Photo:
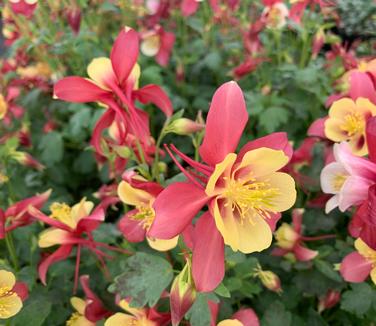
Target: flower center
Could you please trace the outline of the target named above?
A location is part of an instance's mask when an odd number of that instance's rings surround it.
[[[145,229],[148,230],[153,222],[155,217],[155,213],[152,207],[148,206],[138,206],[136,207],[137,211],[138,212],[131,216],[131,217],[133,220],[142,221],[144,230]]]
[[[363,133],[365,128],[365,123],[363,117],[357,112],[349,114],[347,114],[344,118],[344,123],[340,126],[341,130],[345,131],[350,138],[354,135]]]
[[[61,203],[55,202],[51,204],[50,209],[51,213],[50,217],[58,220],[63,222],[70,219],[71,215],[71,207],[64,203]]]
[[[344,174],[338,174],[336,175],[335,175],[332,181],[332,184],[334,191],[339,192],[342,187],[348,176]]]
[[[72,326],[76,325],[77,322],[80,317],[82,317],[82,315],[80,313],[76,312],[74,312],[69,319],[69,320],[66,321],[66,326]]]
[[[239,214],[242,220],[246,218],[252,219],[255,214],[265,218],[271,217],[270,216],[269,212],[273,212],[273,199],[280,193],[278,188],[272,188],[270,184],[266,181],[260,182],[253,179],[244,183],[239,180],[232,180],[227,184],[226,189],[223,195],[228,201],[223,206],[231,206],[232,211],[237,211]]]

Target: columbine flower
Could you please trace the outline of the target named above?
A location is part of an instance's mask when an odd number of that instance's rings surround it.
[[[41,194],[17,202],[3,212],[0,208],[0,217],[2,214],[2,218],[0,220],[0,239],[4,238],[6,233],[11,231],[19,227],[25,226],[31,224],[34,220],[33,216],[28,212],[28,207],[32,206],[38,209],[41,209],[48,199],[51,193],[51,189]]]
[[[134,100],[137,99],[143,104],[152,103],[161,109],[167,116],[171,116],[173,110],[172,105],[168,97],[160,87],[152,84],[139,89],[138,84],[141,71],[137,61],[139,50],[139,45],[138,34],[132,29],[126,27],[119,34],[112,48],[110,58],[102,57],[93,59],[87,68],[87,72],[90,79],[73,76],[64,78],[56,83],[54,87],[54,93],[56,97],[65,101],[82,103],[89,102],[100,102],[105,104],[109,109],[98,121],[93,133],[92,143],[98,153],[102,154],[102,150],[100,144],[100,136],[103,129],[109,127],[114,120],[121,126],[122,136],[125,137],[127,132],[130,132],[148,144],[149,136],[148,115],[144,112],[135,107]]]
[[[366,141],[366,124],[368,119],[376,115],[376,106],[371,103],[367,98],[359,98],[355,101],[348,98],[344,98],[334,102],[329,111],[329,117],[325,122],[325,133],[326,137],[335,142],[348,141],[351,149],[354,154],[361,156],[367,155],[368,151]]]
[[[143,326],[156,326],[165,324],[161,320],[166,321],[165,315],[158,313],[154,308],[131,308],[127,300],[124,299],[119,301],[118,305],[127,313],[116,313],[107,319],[104,325],[107,326],[126,326],[130,325]]]
[[[76,289],[78,280],[80,259],[81,251],[81,247],[86,247],[94,253],[105,269],[103,258],[109,256],[96,247],[101,247],[122,252],[126,252],[118,248],[94,241],[92,235],[92,231],[96,229],[104,220],[104,208],[100,205],[92,212],[94,205],[93,203],[83,198],[81,202],[71,207],[64,203],[53,203],[50,207],[51,215],[47,216],[37,209],[33,207],[29,207],[29,213],[34,217],[52,226],[40,233],[38,244],[40,248],[47,248],[52,246],[59,245],[57,250],[43,259],[38,268],[39,276],[43,284],[46,284],[46,276],[49,266],[54,263],[68,258],[74,246],[77,246],[77,255],[75,277],[74,290]]]
[[[38,1],[39,0],[9,0],[11,8],[15,13],[23,15],[29,18],[32,16],[36,8]]]
[[[125,214],[121,219],[119,223],[119,229],[127,240],[131,242],[141,242],[146,238],[150,246],[154,249],[161,251],[166,251],[176,247],[178,240],[178,236],[168,240],[149,237],[148,232],[155,218],[155,212],[152,206],[156,197],[163,189],[159,184],[153,182],[149,182],[133,172],[128,172],[123,175],[124,180],[120,182],[118,189],[118,195],[123,202],[128,205],[137,207]]]
[[[86,296],[85,300],[78,297],[71,297],[71,304],[76,311],[74,312],[66,323],[67,326],[95,326],[97,321],[99,321],[108,316],[111,315],[111,312],[105,309],[101,301],[89,287],[89,275],[82,275],[80,278],[80,282]]]
[[[264,250],[270,246],[272,239],[272,230],[282,211],[289,209],[295,202],[296,194],[294,181],[288,174],[277,171],[287,164],[292,151],[284,134],[273,134],[248,143],[240,150],[239,154],[234,153],[248,119],[247,111],[241,90],[235,82],[228,82],[220,87],[214,94],[207,119],[205,136],[199,152],[204,164],[192,160],[172,146],[172,150],[195,169],[187,172],[175,158],[166,145],[166,149],[188,179],[188,182],[177,182],[170,185],[159,194],[153,206],[157,216],[149,231],[149,235],[157,238],[170,239],[176,236],[184,230],[204,205],[208,205],[209,211],[201,216],[196,225],[197,236],[193,250],[193,274],[197,291],[211,291],[220,283],[224,274],[224,244],[230,245],[233,250],[248,253]]]
[[[173,47],[175,42],[175,37],[174,33],[165,31],[162,27],[158,25],[152,30],[146,33],[142,37],[142,41],[140,49],[143,54],[147,56],[154,57],[158,64],[162,66],[167,66],[171,53]]]
[[[371,249],[362,239],[358,238],[354,244],[357,252],[353,252],[346,256],[343,260],[340,266],[340,272],[342,276],[346,281],[350,282],[359,283],[365,281],[369,275],[375,285],[376,283],[376,250]]]
[[[317,256],[318,252],[313,250],[311,250],[302,245],[304,240],[311,240],[310,237],[304,237],[301,235],[302,229],[302,221],[304,209],[294,209],[292,213],[293,227],[286,223],[284,223],[279,227],[275,233],[275,237],[277,241],[276,245],[279,247],[275,248],[272,253],[273,255],[282,256],[292,253],[297,260],[302,261],[307,261],[312,259]],[[318,240],[318,238],[313,238],[311,239]]]
[[[16,279],[13,273],[9,272],[5,270],[0,270],[0,319],[7,319],[17,314],[21,309],[23,305],[22,301],[27,297],[27,288],[25,284],[18,282],[16,284]]]
[[[266,6],[262,13],[262,17],[261,19],[266,22],[265,23],[268,28],[275,29],[280,29],[286,25],[286,20],[289,14],[289,11],[287,7],[282,1],[278,0],[263,0],[264,5]]]
[[[334,156],[336,161],[325,166],[321,173],[320,178],[321,185],[323,192],[335,195],[326,203],[325,210],[327,214],[337,206],[343,212],[353,205],[359,205],[368,197],[368,188],[376,182],[376,164],[368,160],[369,159],[359,157],[352,154],[348,144],[344,142],[343,143],[334,145]]]

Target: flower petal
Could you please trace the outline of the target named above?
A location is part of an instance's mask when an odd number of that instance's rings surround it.
[[[70,102],[81,103],[102,101],[104,97],[105,98],[109,97],[110,93],[104,90],[92,82],[84,78],[72,76],[70,77],[66,77],[58,81],[54,86],[54,95],[59,99]]]
[[[352,71],[349,77],[350,81],[350,86],[349,93],[351,97],[354,101],[360,97],[367,98],[376,105],[376,91],[373,83],[371,78],[370,77],[367,73],[356,71]]]
[[[370,273],[372,269],[372,263],[368,261],[362,256],[357,252],[353,252],[346,256],[343,260],[340,266],[340,272],[342,276],[346,281],[351,282],[357,283],[362,282],[367,278]]]
[[[6,319],[11,317],[17,314],[21,309],[23,305],[21,298],[15,293],[11,293],[13,294],[1,296],[0,299],[0,305],[2,308],[0,312],[0,319]]]
[[[16,283],[16,279],[13,273],[5,270],[0,270],[0,288],[6,288],[10,290],[14,287]]]
[[[276,150],[282,150],[286,156],[288,156],[290,160],[293,153],[292,147],[288,140],[287,133],[283,132],[276,132],[266,136],[253,140],[247,143],[243,146],[239,152],[238,157],[238,161],[241,161],[246,153],[252,150],[264,147]]]
[[[196,289],[200,292],[211,292],[219,285],[223,278],[225,273],[224,258],[224,243],[221,235],[216,226],[214,219],[209,212],[205,212],[198,220],[195,226],[194,233],[194,242],[192,262],[192,271]]]
[[[317,256],[318,255],[318,251],[315,251],[307,248],[300,245],[296,245],[294,249],[294,253],[298,261],[307,261],[311,260]]]
[[[259,326],[260,324],[258,316],[256,314],[253,309],[249,308],[245,308],[247,309],[241,309],[236,312],[232,317],[233,318],[240,321],[241,322],[243,326]]]
[[[206,122],[206,130],[204,139],[199,151],[202,159],[208,164],[213,166],[218,163],[223,161],[227,154],[235,151],[248,119],[248,115],[242,91],[236,82],[232,81],[224,84],[218,88],[213,97]]]
[[[116,79],[110,59],[106,57],[100,57],[92,60],[87,68],[87,73],[90,78],[101,88],[105,90],[111,90],[112,85],[116,84]]]
[[[209,199],[204,190],[191,183],[183,182],[176,182],[169,186],[160,193],[154,202],[153,206],[156,215],[153,223],[148,232],[148,236],[160,239],[170,239],[181,233],[205,204],[206,204]]]
[[[162,88],[154,84],[150,84],[138,90],[133,92],[133,96],[137,99],[144,104],[152,103],[164,112],[167,117],[171,116],[173,112],[173,107],[171,102],[169,98]]]
[[[121,181],[118,187],[118,194],[122,202],[123,202],[128,205],[136,206],[148,204],[154,197],[149,193],[143,190],[131,186],[128,182],[124,181]]]
[[[121,31],[116,39],[112,48],[110,58],[111,58],[112,66],[120,85],[124,84],[131,72],[137,61],[138,56],[139,52],[139,39],[138,34],[135,30],[125,27]]]
[[[167,251],[172,249],[175,248],[178,242],[179,236],[177,236],[171,239],[159,239],[148,237],[147,238],[148,243],[150,247],[158,251]]]
[[[140,242],[144,240],[146,231],[143,227],[143,221],[139,220],[135,220],[131,218],[131,217],[139,211],[136,209],[128,212],[121,218],[119,222],[118,227],[120,231],[126,239],[130,242]]]

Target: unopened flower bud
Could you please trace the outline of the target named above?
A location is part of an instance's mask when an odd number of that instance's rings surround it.
[[[275,237],[277,241],[277,246],[284,249],[291,249],[295,246],[296,242],[299,238],[299,234],[293,229],[293,227],[286,223],[283,223],[277,230],[275,233]]]
[[[261,266],[258,266],[255,270],[255,276],[259,278],[262,284],[268,289],[274,292],[280,293],[282,292],[281,283],[279,277],[274,272],[270,271],[269,270],[265,271],[261,269]]]
[[[13,153],[12,158],[21,164],[35,169],[39,171],[41,171],[46,167],[43,165],[35,159],[29,154],[25,152],[24,152],[17,151]]]
[[[326,309],[329,309],[333,307],[340,301],[341,293],[338,291],[330,289],[326,294],[325,296],[320,298],[318,306],[318,309],[319,313],[320,313]]]
[[[171,317],[172,325],[174,326],[178,325],[181,320],[193,304],[196,298],[196,291],[192,276],[191,265],[190,261],[188,260],[186,265],[180,273],[175,279],[172,285],[170,293],[170,301]]]
[[[205,128],[204,124],[198,123],[192,120],[185,118],[181,118],[174,120],[169,126],[169,131],[180,135],[188,135],[202,130]]]

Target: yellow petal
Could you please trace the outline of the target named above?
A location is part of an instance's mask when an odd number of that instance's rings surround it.
[[[345,115],[350,114],[357,111],[356,105],[354,101],[348,98],[343,98],[333,103],[329,110],[329,118],[336,118],[340,120],[342,120],[343,119]]]
[[[16,279],[13,273],[5,270],[0,270],[0,289],[8,289],[5,291],[10,291],[14,286],[16,282]]]
[[[285,173],[281,172],[276,172],[269,175],[262,177],[256,181],[262,181],[269,184],[270,188],[274,188],[278,191],[276,195],[271,199],[271,207],[272,211],[277,212],[282,212],[291,208],[294,204],[296,200],[296,196],[295,183],[293,178],[289,175]]]
[[[84,316],[77,315],[79,314],[77,313],[73,314],[72,314],[71,318],[67,321],[66,325],[73,326],[94,326],[97,324],[95,323],[90,321]]]
[[[40,248],[44,248],[60,244],[62,244],[66,238],[70,236],[70,233],[64,230],[59,229],[55,228],[48,228],[40,233],[39,236],[38,244]]]
[[[79,221],[84,217],[88,216],[92,210],[94,206],[94,203],[86,200],[84,197],[80,202],[72,207],[71,212],[71,217],[74,222],[75,222],[75,227]]]
[[[224,320],[218,323],[217,326],[243,326],[243,323],[236,319],[227,319],[225,320]]]
[[[161,251],[167,251],[172,249],[175,248],[178,242],[178,240],[179,236],[177,236],[171,239],[158,239],[147,237],[148,245],[149,243],[150,247],[156,250]]]
[[[215,169],[211,176],[210,177],[206,187],[205,191],[208,196],[212,196],[216,194],[216,190],[217,182],[222,175],[224,174],[225,177],[230,178],[231,174],[231,170],[234,163],[236,161],[237,155],[233,153],[229,153],[221,163],[216,164]]]
[[[214,216],[217,227],[224,239],[225,244],[230,246],[233,251],[240,251],[244,253],[249,253],[262,251],[270,246],[272,241],[272,233],[270,228],[263,218],[258,215],[249,216],[243,219],[234,215],[230,207],[224,207],[220,210],[218,206],[218,202],[216,199],[214,207]]]
[[[144,39],[141,44],[140,49],[142,53],[146,56],[154,56],[158,53],[160,46],[160,38],[158,34],[154,34]]]
[[[23,304],[22,305],[22,301],[20,298],[16,293],[11,293],[13,294],[2,296],[0,298],[0,319],[6,319],[11,317],[17,314],[21,309]]]
[[[132,187],[129,183],[125,181],[121,181],[118,187],[118,194],[120,198],[125,204],[134,206],[138,206],[147,204],[152,200],[155,198],[149,193],[143,190]]]
[[[141,69],[139,64],[137,62],[132,69],[132,70],[128,78],[128,80],[132,81],[133,85],[133,89],[138,89],[139,87],[139,80],[141,73]]]
[[[112,64],[110,59],[105,57],[99,57],[101,58],[96,58],[91,61],[87,68],[87,73],[90,78],[100,87],[106,90],[110,90],[110,86],[116,79],[115,75],[113,71]]]
[[[342,120],[336,119],[330,119],[330,118],[325,121],[325,127],[324,131],[327,138],[335,142],[339,142],[348,139],[347,133],[341,129],[341,127],[344,122]]]
[[[119,306],[124,310],[129,313],[138,318],[140,318],[143,316],[145,316],[145,310],[141,308],[136,308],[130,307],[129,302],[126,300],[124,299],[119,302]]]
[[[86,305],[85,300],[82,299],[78,297],[72,297],[70,300],[71,304],[76,311],[82,315],[84,315]]]
[[[359,253],[361,255],[368,260],[372,261],[372,262],[376,263],[376,251],[371,248],[360,238],[358,238],[354,243],[354,245],[356,249]]]
[[[375,267],[371,270],[370,274],[372,282],[376,285],[376,267]]]
[[[372,116],[376,115],[376,107],[369,99],[360,97],[361,98],[356,99],[356,101],[357,111],[362,113],[365,114],[371,113]]]
[[[137,319],[134,317],[126,314],[120,313],[116,313],[107,319],[104,325],[107,326],[124,326],[137,325]]]
[[[246,169],[246,173],[253,177],[258,177],[266,175],[276,171],[282,168],[288,163],[289,159],[282,150],[274,150],[266,147],[262,147],[247,152],[244,156],[241,163],[236,170],[241,171],[241,169]],[[240,173],[244,174],[244,172]]]

